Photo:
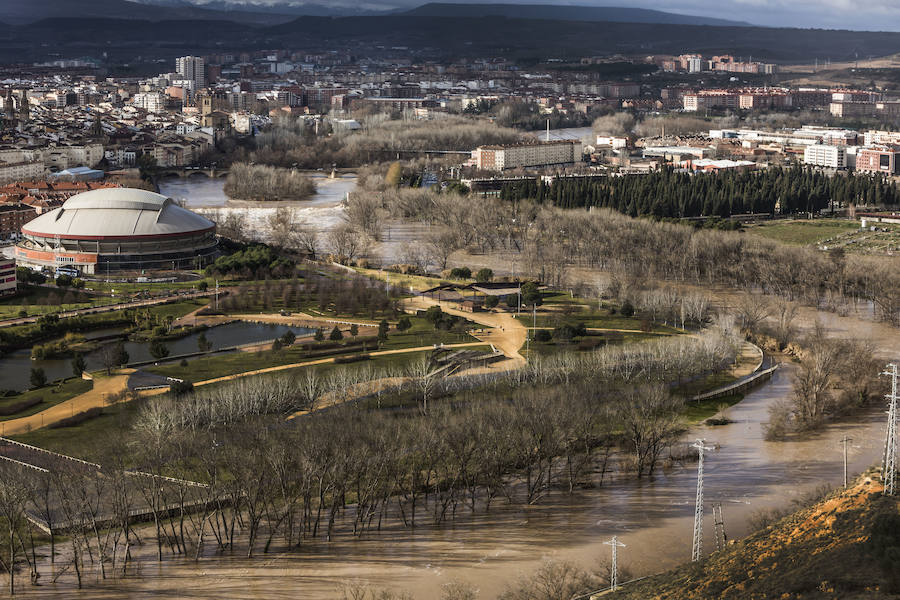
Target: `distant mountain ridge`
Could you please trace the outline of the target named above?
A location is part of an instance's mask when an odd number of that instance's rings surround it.
[[[170,20],[232,20],[265,25],[280,23],[293,19],[297,15],[278,15],[249,12],[239,12],[239,18],[228,12],[213,10],[187,2],[163,0],[161,4],[121,0],[0,0],[0,21],[15,25],[23,25],[47,19],[62,18],[104,18],[157,21]]]
[[[428,3],[413,9],[397,13],[405,16],[470,18],[475,17],[500,17],[520,19],[535,19],[602,22],[617,22],[682,25],[742,26],[750,26],[750,23],[705,17],[677,14],[658,10],[615,6],[588,6],[570,5],[493,3],[485,4],[439,3]]]

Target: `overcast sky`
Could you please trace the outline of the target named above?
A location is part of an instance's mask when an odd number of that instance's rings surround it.
[[[759,25],[816,28],[900,31],[900,4],[895,0],[658,0],[613,0],[601,1],[569,0],[558,2],[551,0],[522,0],[523,3],[542,4],[556,4],[601,5],[650,8],[685,14],[702,15],[744,21]],[[370,9],[411,7],[422,4],[429,0],[309,0],[309,2],[324,5],[339,5],[343,7],[362,7]],[[303,4],[303,0],[229,0],[235,2],[258,4]],[[192,0],[201,4],[205,0]]]

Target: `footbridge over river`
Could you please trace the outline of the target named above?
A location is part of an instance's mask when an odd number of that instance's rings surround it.
[[[211,167],[185,166],[183,167],[160,167],[154,174],[157,178],[174,177],[187,178],[193,176],[204,176],[212,179],[227,177],[230,171],[228,167]]]

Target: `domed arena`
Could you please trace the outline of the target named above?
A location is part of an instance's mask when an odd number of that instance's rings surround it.
[[[216,224],[211,221],[176,204],[172,199],[150,191],[127,188],[102,188],[71,196],[61,207],[36,217],[21,228],[23,237],[16,247],[16,263],[37,268],[74,268],[81,274],[103,274],[114,271],[174,270],[200,268],[217,256]]]

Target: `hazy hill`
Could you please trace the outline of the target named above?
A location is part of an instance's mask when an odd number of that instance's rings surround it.
[[[748,25],[747,23],[706,17],[675,14],[657,10],[609,6],[587,6],[538,4],[530,5],[491,3],[483,4],[429,3],[399,14],[408,16],[431,17],[503,17],[507,18],[579,21],[596,21],[696,25],[714,25],[729,26]]]
[[[627,54],[638,56],[700,52],[706,54],[731,53],[760,60],[811,62],[824,47],[833,61],[852,60],[856,54],[878,56],[893,54],[900,45],[900,33],[749,27],[529,19],[493,17],[430,17],[416,16],[300,17],[282,24],[261,27],[244,18],[234,18],[236,13],[214,12],[201,18],[170,18],[164,9],[116,0],[89,0],[77,6],[85,10],[108,3],[110,11],[101,17],[95,14],[76,16],[59,15],[20,27],[9,27],[0,32],[0,59],[19,61],[41,59],[51,52],[63,57],[108,54],[126,62],[137,56],[149,59],[191,52],[247,51],[266,48],[319,49],[351,48],[360,53],[370,52],[374,46],[404,46],[424,51],[423,58],[434,59],[462,56],[501,56],[530,62],[550,58],[574,59],[588,55]],[[154,12],[152,17],[110,23],[116,14],[113,8],[125,5]],[[36,6],[71,5],[67,0],[32,0]],[[10,12],[9,2],[0,2],[0,8]],[[9,15],[0,11],[0,21],[10,21]],[[37,38],[46,46],[35,45]]]
[[[900,44],[900,33],[802,29],[589,21],[571,21],[490,17],[430,17],[395,15],[386,16],[331,18],[304,18],[265,29],[269,33],[299,44],[321,39],[333,42],[362,43],[370,42],[433,49],[436,54],[495,55],[510,57],[575,57],[613,53],[642,55],[693,52],[711,54],[731,51],[738,55],[768,60],[809,61],[825,47],[832,59],[853,58],[854,54],[880,56],[894,53]]]
[[[165,5],[157,5],[125,0],[2,0],[0,4],[0,20],[15,25],[20,25],[53,18],[105,18],[155,21],[185,19],[196,19],[228,20],[236,17],[230,13],[200,7],[187,3],[162,1]],[[239,17],[241,21],[268,24],[283,22],[293,17],[283,15],[263,14],[251,12],[241,12]]]
[[[882,496],[880,480],[863,477],[847,490],[840,491],[806,509],[801,510],[697,563],[690,563],[666,573],[624,586],[611,597],[619,599],[695,600],[802,599],[878,600],[899,597],[900,588],[900,498]]]

